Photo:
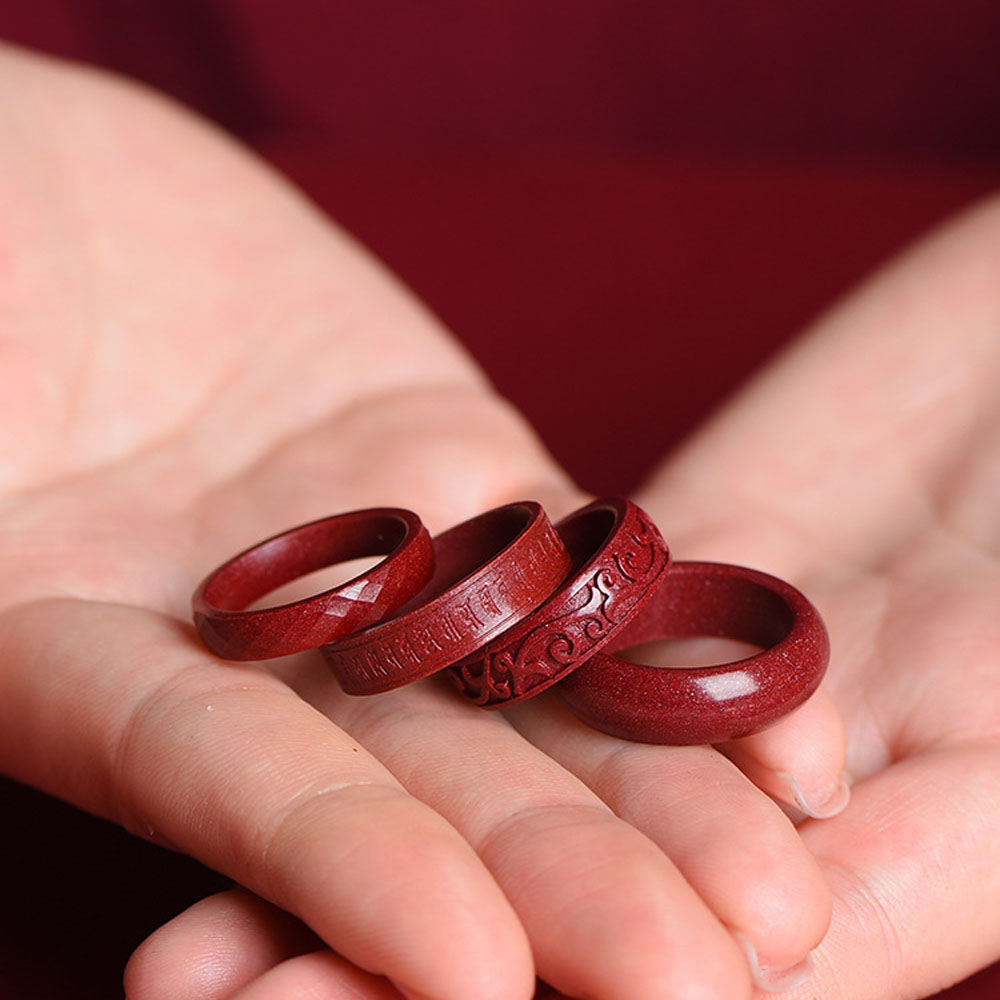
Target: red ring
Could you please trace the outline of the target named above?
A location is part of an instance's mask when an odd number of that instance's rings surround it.
[[[501,506],[457,525],[433,539],[436,567],[431,583],[402,610],[376,626],[324,646],[322,652],[345,693],[363,695],[386,691],[409,683],[456,663],[526,617],[543,602],[564,579],[570,564],[570,556],[541,506],[532,500]]]
[[[727,664],[693,668],[657,668],[598,653],[556,687],[566,703],[579,718],[594,728],[628,740],[674,745],[718,743],[759,732],[801,704],[818,686],[829,660],[829,639],[821,617],[811,603],[793,586],[759,571],[724,564],[683,562],[674,564],[660,588],[617,642],[619,648],[657,639],[702,636],[714,636],[745,640],[765,648],[759,654]]]
[[[462,694],[486,708],[502,708],[526,700],[561,680],[614,638],[642,607],[670,562],[670,555],[658,530],[641,508],[626,499],[608,498],[589,503],[555,525],[574,562],[567,580],[529,617],[448,670]]]
[[[399,508],[374,508],[337,515],[305,524],[272,537],[240,553],[212,572],[196,590],[192,600],[195,625],[204,643],[219,656],[235,660],[265,659],[303,651],[377,622],[412,598],[431,578],[435,561],[429,535],[416,513]],[[281,585],[318,569],[351,559],[388,553],[385,559],[372,568],[337,587],[292,603],[252,610],[243,610]]]

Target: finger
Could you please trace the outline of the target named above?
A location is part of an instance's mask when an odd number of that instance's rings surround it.
[[[799,831],[829,876],[834,892],[834,914],[829,934],[816,954],[816,971],[808,989],[794,995],[803,1000],[898,1000],[933,994],[995,960],[1000,932],[1000,790],[1000,752],[994,747],[954,746],[930,750],[894,765],[853,786],[851,808],[832,820],[805,823]]]
[[[576,773],[620,816],[655,841],[723,924],[749,939],[759,960],[773,980],[800,966],[826,933],[830,912],[830,896],[820,871],[783,813],[722,756],[709,747],[666,747],[632,743],[599,733],[582,724],[556,699],[535,699],[509,711],[516,726],[541,749]]]
[[[311,699],[377,754],[409,790],[447,817],[477,850],[515,908],[531,940],[540,977],[568,995],[602,999],[662,996],[665,982],[680,996],[746,996],[749,990],[749,973],[733,941],[664,855],[648,838],[616,817],[590,790],[517,734],[503,718],[462,702],[447,688],[432,681],[368,698],[347,698],[318,673],[304,670],[297,682]]]
[[[288,958],[318,949],[320,943],[315,934],[299,920],[243,889],[234,889],[210,896],[193,905],[149,936],[133,954],[125,970],[124,983],[127,1000],[175,1000],[178,996],[190,1000],[223,1000]]]
[[[322,951],[298,956],[278,965],[232,995],[230,1000],[404,1000],[402,994],[383,978],[374,976],[356,968],[342,958],[329,951]]]
[[[4,693],[10,722],[0,737],[0,753],[22,778],[193,855],[304,920],[335,950],[363,969],[391,978],[405,994],[463,1000],[471,996],[500,1000],[530,996],[534,978],[528,945],[509,904],[467,844],[442,818],[412,798],[374,758],[272,676],[249,666],[222,665],[201,653],[177,623],[137,609],[55,599],[9,611],[0,620]]]
[[[850,790],[845,774],[846,734],[842,716],[830,696],[821,687],[802,706],[763,732],[718,747],[743,773],[768,794],[812,818],[829,818],[847,807],[850,797]]]

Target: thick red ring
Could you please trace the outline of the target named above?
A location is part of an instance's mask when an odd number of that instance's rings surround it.
[[[433,538],[436,570],[428,586],[398,613],[375,626],[322,647],[322,653],[345,692],[364,696],[403,686],[461,660],[533,612],[564,579],[571,563],[568,552],[540,505],[532,500],[501,506],[460,524]]]
[[[640,508],[626,499],[606,498],[591,503],[560,521],[555,527],[572,557],[572,567],[566,581],[530,616],[448,671],[464,695],[486,708],[501,708],[526,700],[558,682],[613,639],[643,606],[671,561],[669,552],[654,524]]]
[[[674,564],[657,592],[615,642],[618,648],[658,639],[703,636],[734,638],[764,647],[761,653],[726,664],[692,668],[657,668],[598,653],[555,688],[576,715],[592,727],[628,740],[675,745],[717,743],[749,735],[770,725],[805,701],[818,685],[829,661],[829,638],[819,613],[798,590],[777,578],[749,569],[724,564],[684,562]]]
[[[265,659],[307,650],[378,621],[404,604],[429,581],[435,565],[430,537],[416,513],[399,508],[374,508],[337,515],[293,528],[249,548],[216,569],[201,584],[192,598],[195,625],[204,643],[220,657],[237,660]],[[258,599],[286,583],[324,567],[355,558],[387,554],[386,559],[340,586],[295,602],[261,609],[245,610]]]

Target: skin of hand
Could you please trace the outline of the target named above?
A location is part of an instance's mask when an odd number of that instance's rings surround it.
[[[823,423],[808,389],[781,375],[667,467],[644,498],[688,554],[744,558],[815,587],[838,632],[849,636],[835,691],[853,714],[854,768],[866,789],[857,815],[797,827],[761,788],[822,815],[843,806],[844,731],[832,701],[822,694],[765,734],[719,750],[631,746],[576,724],[551,696],[506,717],[469,707],[433,680],[368,700],[344,697],[313,653],[266,665],[225,663],[206,653],[189,624],[189,593],[208,569],[258,539],[315,517],[376,504],[412,507],[434,532],[508,499],[537,498],[559,517],[584,500],[436,322],[292,190],[214,131],[156,97],[104,76],[6,49],[0,54],[0,155],[0,426],[7,428],[0,455],[0,766],[10,774],[204,861],[248,888],[199,903],[143,946],[126,975],[130,999],[298,996],[528,1000],[538,973],[565,993],[607,1000],[750,996],[747,941],[760,957],[759,980],[781,983],[825,937],[833,905],[821,865],[828,865],[840,900],[834,942],[822,951],[824,984],[844,975],[845,947],[871,959],[909,943],[909,929],[859,923],[893,913],[872,887],[867,909],[850,909],[865,887],[858,866],[915,846],[904,776],[925,763],[962,816],[987,808],[969,788],[992,795],[975,727],[986,729],[986,704],[917,642],[918,662],[870,662],[885,622],[903,645],[912,640],[899,620],[878,617],[897,592],[873,567],[904,525],[873,503],[845,515],[830,496],[796,466],[793,436],[812,426],[814,454],[834,452],[822,471],[865,485],[850,463],[847,396],[837,420]],[[967,897],[993,880],[986,840],[952,839],[920,825],[928,849],[949,849]],[[947,598],[948,569],[908,547],[921,625],[933,611],[972,613]],[[781,459],[766,481],[788,481],[780,511],[747,468],[751,440]],[[927,750],[920,706],[955,728],[956,744]],[[965,952],[943,955],[940,967],[958,972],[989,956],[964,934]],[[905,686],[906,727],[893,729],[892,683]],[[802,408],[793,425],[765,402],[770,391]],[[943,676],[925,706],[914,672],[933,673]],[[826,511],[828,537],[795,519]],[[862,394],[868,372],[851,375],[845,391]],[[950,658],[985,651],[969,639]],[[873,488],[890,469],[865,470]]]
[[[655,517],[671,511],[673,536],[701,555],[749,562],[763,556],[776,573],[796,578],[817,601],[838,644],[826,684],[847,722],[851,807],[834,819],[803,824],[799,832],[827,874],[835,896],[832,928],[816,954],[816,973],[795,997],[887,1000],[929,996],[1000,956],[1000,547],[1000,198],[974,207],[888,266],[833,312],[657,473],[642,498]]]

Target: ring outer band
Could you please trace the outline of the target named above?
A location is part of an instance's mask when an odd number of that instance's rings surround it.
[[[499,506],[453,527],[432,539],[437,569],[429,584],[408,606],[377,625],[322,647],[322,654],[345,693],[367,695],[387,691],[426,677],[463,659],[529,615],[560,585],[570,568],[570,556],[540,504],[531,500]]]
[[[618,649],[657,639],[710,636],[744,640],[762,647],[761,653],[729,663],[694,668],[652,667],[600,652],[555,687],[569,708],[589,726],[630,741],[677,745],[718,743],[750,735],[767,727],[802,704],[820,684],[830,658],[829,635],[817,610],[796,588],[779,579],[752,569],[718,563],[675,562],[658,590],[629,627],[615,640]]]
[[[277,657],[304,651],[377,622],[410,600],[428,582],[434,569],[433,550],[429,534],[417,514],[403,508],[371,508],[331,516],[292,528],[250,547],[215,569],[197,588],[192,599],[193,620],[203,642],[215,655],[232,660],[256,660]],[[346,560],[385,554],[384,560],[343,584],[291,603],[247,610],[250,605],[282,585],[314,571]]]
[[[498,709],[516,704],[535,696],[560,681],[606,645],[634,618],[654,591],[670,564],[670,553],[654,523],[642,509],[627,499],[613,497],[598,499],[562,519],[555,527],[574,561],[568,577],[546,601],[523,621],[447,671],[462,694],[486,709]]]

